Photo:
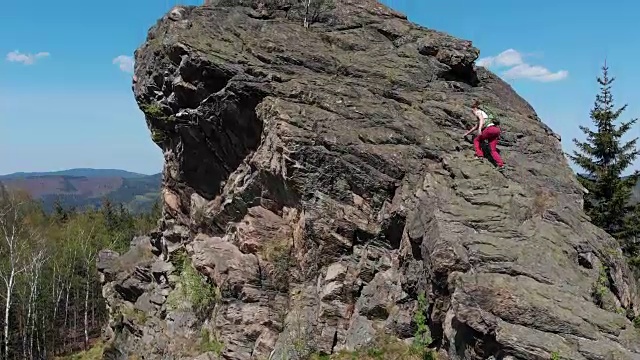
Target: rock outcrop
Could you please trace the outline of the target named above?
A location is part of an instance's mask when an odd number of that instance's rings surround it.
[[[640,359],[640,336],[633,324],[638,314],[638,289],[614,239],[591,224],[582,211],[582,191],[564,157],[558,136],[542,123],[531,106],[495,75],[474,63],[480,53],[471,43],[408,22],[406,17],[372,0],[314,1],[308,15],[301,0],[213,0],[200,7],[176,7],[149,31],[147,42],[137,50],[133,90],[156,143],[165,154],[163,218],[156,233],[135,239],[128,254],[102,252],[98,262],[111,315],[105,336],[111,341],[104,358],[185,359],[303,359],[378,346],[382,339],[406,345],[425,333],[416,314],[425,313],[430,334],[429,347],[436,350],[440,359],[584,359]],[[471,145],[460,137],[474,122],[469,105],[477,99],[498,109],[504,134],[499,147],[509,168],[503,176],[490,162],[474,159]]]

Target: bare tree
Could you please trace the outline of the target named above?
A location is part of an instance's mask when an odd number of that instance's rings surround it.
[[[63,348],[67,348],[67,343],[68,337],[67,335],[69,327],[69,310],[71,286],[73,284],[71,283],[72,279],[71,276],[67,276],[66,283],[64,286],[65,292],[65,299],[63,331]],[[76,260],[76,250],[75,247],[72,255],[70,264],[73,264]]]
[[[41,241],[39,241],[31,245],[36,247],[34,247],[30,257],[31,259],[27,267],[27,283],[29,286],[29,295],[27,305],[26,326],[28,330],[28,335],[23,337],[23,354],[27,359],[27,353],[29,358],[33,358],[33,345],[36,327],[35,322],[38,314],[36,304],[39,295],[40,277],[43,265],[47,259],[43,245]],[[28,346],[27,343],[27,338],[28,337]]]
[[[91,277],[97,253],[93,248],[91,242],[94,235],[94,229],[92,226],[87,233],[83,228],[78,235],[78,239],[81,245],[81,251],[84,262],[85,281],[84,308],[84,344],[85,350],[88,349],[89,339],[89,295],[92,282],[92,277]]]
[[[58,318],[58,310],[61,304],[62,297],[64,293],[65,285],[65,281],[64,283],[66,273],[62,272],[65,268],[64,263],[64,258],[61,260],[54,257],[52,269],[53,273],[51,284],[52,290],[53,308],[52,321],[54,325]],[[57,335],[59,331],[51,331],[49,335],[51,339],[51,343],[56,343],[58,339]],[[55,353],[55,345],[53,349]]]
[[[0,192],[0,236],[3,241],[0,248],[0,258],[4,260],[0,267],[0,279],[4,282],[5,288],[4,299],[5,301],[4,308],[3,351],[5,358],[9,358],[9,337],[11,304],[17,277],[22,273],[27,270],[28,266],[26,248],[35,235],[25,225],[23,218],[24,215],[22,209],[24,203],[14,194],[7,193],[3,188]]]

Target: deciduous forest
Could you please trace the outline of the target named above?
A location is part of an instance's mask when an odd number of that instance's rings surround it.
[[[135,215],[128,212],[124,206],[112,203],[105,199],[99,208],[77,209],[66,209],[57,203],[53,212],[46,214],[40,203],[21,192],[10,192],[0,185],[0,296],[2,308],[0,323],[2,327],[0,353],[3,359],[32,359],[49,358],[88,348],[98,338],[107,315],[96,265],[97,254],[101,249],[125,250],[134,236],[146,233],[153,228],[160,216],[160,205],[156,204],[150,213]]]

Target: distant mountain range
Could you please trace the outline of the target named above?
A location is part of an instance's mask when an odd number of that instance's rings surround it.
[[[90,206],[99,206],[105,197],[114,203],[122,203],[131,211],[136,213],[148,211],[159,198],[162,179],[161,173],[150,175],[137,173],[116,169],[104,169],[78,168],[65,170],[48,172],[21,172],[5,175],[0,175],[0,182],[10,189],[20,189],[26,191],[35,199],[42,201],[45,211],[51,211],[57,199],[66,207],[84,208]],[[640,181],[634,190],[634,202],[640,202]]]
[[[116,169],[104,169],[82,168],[71,169],[48,172],[19,172],[6,175],[0,175],[0,180],[5,179],[25,178],[43,176],[62,176],[85,177],[95,178],[98,177],[111,177],[134,178],[140,178],[155,175],[148,175]]]
[[[10,189],[19,189],[27,192],[35,199],[40,200],[43,204],[45,211],[51,211],[58,198],[64,207],[70,207],[85,208],[89,206],[99,206],[105,196],[113,203],[122,203],[130,210],[135,213],[148,211],[159,198],[162,178],[161,174],[147,175],[115,169],[101,169],[80,168],[51,172],[22,172],[0,176],[0,182]]]

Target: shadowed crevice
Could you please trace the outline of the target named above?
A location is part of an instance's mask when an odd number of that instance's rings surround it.
[[[199,116],[195,125],[189,125],[179,128],[181,142],[178,147],[178,151],[182,153],[181,160],[181,166],[186,182],[200,195],[206,199],[211,200],[219,193],[222,182],[226,180],[232,172],[236,170],[248,155],[257,149],[261,138],[263,125],[255,111],[256,106],[261,102],[263,95],[257,91],[237,85],[209,98],[206,103],[202,105],[203,115]]]

